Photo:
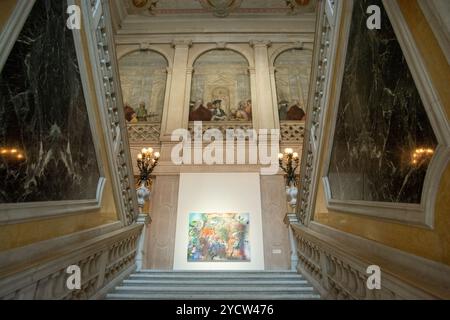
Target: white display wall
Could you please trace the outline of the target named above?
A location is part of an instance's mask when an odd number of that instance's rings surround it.
[[[261,206],[260,183],[260,173],[185,173],[180,175],[180,181],[174,257],[174,270],[264,270],[264,260]],[[213,213],[250,213],[250,229],[249,233],[250,251],[250,262],[187,262],[189,217],[190,212]]]

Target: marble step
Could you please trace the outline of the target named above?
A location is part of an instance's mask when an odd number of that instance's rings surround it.
[[[193,274],[197,275],[202,274],[217,274],[240,275],[250,275],[254,274],[261,275],[289,275],[302,276],[294,271],[289,270],[269,271],[250,271],[252,270],[246,271],[223,271],[219,270],[215,271],[207,270],[197,271],[169,270],[149,270],[145,269],[138,272],[138,273],[143,274],[151,274],[160,275],[167,274],[171,275],[184,274]]]
[[[213,283],[216,286],[238,286],[242,285],[249,286],[275,286],[279,285],[288,286],[304,286],[309,284],[306,280],[298,279],[290,280],[288,281],[284,280],[280,281],[276,279],[270,278],[272,279],[257,280],[249,279],[232,279],[222,278],[212,282],[206,279],[193,279],[183,280],[175,279],[163,280],[159,279],[143,280],[137,280],[131,279],[123,281],[123,285],[138,286],[168,286],[166,285],[175,286],[202,286],[209,285]]]
[[[261,293],[267,294],[272,293],[286,294],[291,293],[302,293],[306,292],[310,293],[314,292],[314,288],[310,286],[298,286],[294,287],[280,286],[262,286],[252,287],[243,285],[223,286],[218,286],[214,283],[210,283],[209,285],[197,286],[144,286],[134,286],[128,285],[116,287],[114,293],[170,293],[174,292],[175,293],[194,294],[200,292],[207,292],[211,294],[217,293],[222,294],[226,292],[231,294],[248,293],[256,294]]]
[[[131,275],[129,279],[158,279],[162,280],[179,279],[190,279],[194,278],[199,279],[211,279],[209,280],[218,279],[276,279],[289,281],[290,280],[295,280],[302,279],[302,276],[294,273],[277,274],[263,273],[245,273],[203,272],[192,273],[190,272],[177,273],[136,273]]]
[[[111,293],[107,295],[107,300],[221,300],[219,301],[226,300],[242,301],[249,300],[263,300],[267,301],[276,300],[316,300],[320,299],[320,295],[316,293],[291,293],[287,294],[273,293],[269,294],[265,293],[261,293],[257,294],[253,293],[242,293],[216,294],[212,295],[208,292],[203,293],[195,293],[195,294],[179,293]]]
[[[148,269],[144,269],[138,272],[146,275],[146,273],[157,274],[161,274],[165,273],[170,274],[179,274],[183,273],[188,274],[203,274],[207,273],[212,274],[216,273],[221,274],[278,274],[288,274],[300,276],[302,275],[294,271],[290,270],[260,270],[262,271],[256,270],[247,270],[249,271],[243,270],[236,271],[224,270],[204,270],[200,271],[196,270],[160,270]]]
[[[105,297],[106,299],[121,300],[229,300],[291,300],[320,299],[319,294],[302,275],[289,271],[234,271],[230,272],[216,271],[161,271],[145,270],[131,275]]]

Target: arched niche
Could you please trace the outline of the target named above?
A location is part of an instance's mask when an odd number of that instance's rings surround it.
[[[212,49],[202,54],[194,61],[190,99],[189,121],[233,121],[252,122],[252,115],[251,85],[249,71],[249,62],[244,56],[234,50],[226,49]]]
[[[167,74],[168,62],[162,54],[152,50],[139,50],[124,55],[119,61],[119,67],[123,97],[125,108],[125,115],[129,123],[141,122],[160,123],[162,119],[162,115],[164,108],[167,80]]]
[[[281,52],[274,60],[276,93],[279,117],[280,121],[303,121],[306,117],[310,79],[312,58],[312,51],[298,48],[291,48]]]

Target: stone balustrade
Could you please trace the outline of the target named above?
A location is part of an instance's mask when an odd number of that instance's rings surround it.
[[[142,225],[133,224],[127,227],[104,234],[82,242],[76,242],[68,246],[32,260],[27,259],[25,264],[20,262],[3,270],[0,276],[0,299],[5,300],[29,299],[38,300],[83,299],[101,298],[114,286],[125,277],[135,270],[135,259],[138,241],[141,233]],[[67,268],[73,264],[81,268],[81,290],[69,290],[66,283],[71,274],[67,272]],[[29,251],[35,251],[31,247]]]

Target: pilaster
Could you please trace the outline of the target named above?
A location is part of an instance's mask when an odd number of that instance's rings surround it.
[[[185,99],[190,84],[188,84],[188,76],[187,67],[189,52],[192,42],[187,40],[177,41],[171,43],[175,50],[172,70],[168,99],[168,108],[164,111],[163,120],[161,131],[161,141],[170,141],[171,134],[175,129],[186,128],[187,130],[188,123],[184,121],[185,115],[184,109],[188,108]]]
[[[257,129],[273,129],[277,128],[277,123],[275,115],[275,109],[273,105],[272,85],[269,70],[270,70],[268,49],[271,45],[271,42],[265,41],[251,41],[250,44],[254,49],[255,63],[255,78],[256,86],[255,84],[256,99],[255,104],[257,107],[256,113],[257,121],[256,120]]]

